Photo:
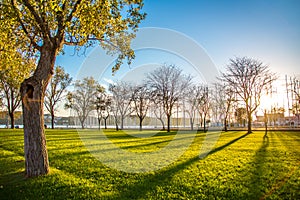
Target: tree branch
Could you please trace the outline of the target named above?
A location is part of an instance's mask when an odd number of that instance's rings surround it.
[[[25,33],[29,39],[34,48],[40,51],[41,49],[41,47],[34,41],[34,37],[31,36],[27,30],[20,16],[19,11],[16,6],[16,4],[15,0],[11,0],[11,4],[16,13],[17,18],[22,28],[22,29]]]
[[[70,22],[72,19],[74,14],[77,10],[78,5],[81,3],[81,0],[77,0],[73,8],[73,9],[70,14],[66,19],[66,22]]]
[[[46,39],[50,39],[51,38],[50,33],[50,31],[46,24],[47,24],[38,14],[34,8],[28,1],[29,0],[23,0],[24,5],[26,6],[34,17],[38,24],[40,28],[42,33],[44,33],[44,36],[48,38]]]

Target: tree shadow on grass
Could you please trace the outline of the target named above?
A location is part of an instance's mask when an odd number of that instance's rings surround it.
[[[250,134],[247,133],[243,135],[223,145],[212,150],[208,152],[205,152],[199,155],[201,156],[198,157],[203,158],[204,158],[210,155],[218,152],[229,146],[238,141],[244,138]]]
[[[172,164],[168,167],[159,171],[158,173],[152,174],[148,174],[139,181],[134,184],[131,185],[121,186],[122,189],[120,189],[118,194],[110,197],[113,199],[141,199],[145,198],[145,195],[150,191],[154,191],[156,190],[158,186],[167,186],[171,181],[174,175],[179,172],[182,171],[200,160],[199,155],[197,155],[177,164]],[[245,134],[241,136],[211,151],[212,152],[207,155],[215,153],[222,150],[232,144],[247,136],[249,134]],[[214,188],[210,188],[214,190],[216,189]],[[209,192],[209,188],[207,191]],[[214,195],[218,196],[218,194]],[[123,189],[126,188],[125,190]]]
[[[176,173],[186,168],[199,160],[199,156],[195,156],[179,164],[171,166],[166,169],[160,170],[160,172],[154,174],[146,174],[142,179],[135,183],[131,185],[121,186],[118,194],[114,194],[116,195],[109,197],[112,199],[144,199],[147,192],[155,190],[157,186],[164,186],[168,184]],[[125,190],[123,189],[126,188]]]
[[[264,134],[261,145],[257,151],[255,153],[253,161],[250,163],[251,167],[250,170],[251,176],[250,176],[248,181],[246,182],[249,189],[249,198],[252,199],[265,199],[264,195],[272,182],[272,179],[277,172],[278,167],[274,167],[270,162],[272,162],[272,153],[268,148],[270,145],[270,137],[273,137],[272,136],[269,131],[269,134]]]

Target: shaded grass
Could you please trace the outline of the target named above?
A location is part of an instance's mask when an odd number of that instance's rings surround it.
[[[46,176],[30,179],[24,179],[23,135],[22,130],[0,130],[0,199],[300,199],[300,171],[299,167],[300,161],[300,132],[283,132],[279,131],[269,132],[268,137],[264,137],[264,131],[257,131],[249,135],[244,132],[231,132],[223,133],[212,151],[204,159],[199,159],[199,151],[205,137],[203,133],[197,134],[192,144],[184,154],[175,162],[157,171],[144,173],[128,173],[115,170],[104,165],[92,156],[82,143],[76,130],[47,130],[46,134],[51,173]],[[150,137],[134,137],[141,132],[135,131],[118,131],[108,130],[106,134],[111,141],[124,150],[139,152],[155,151],[166,146],[174,137],[176,132],[168,133],[164,132],[154,133],[150,131],[142,131],[146,135],[154,135]],[[186,132],[188,138],[192,133]]]

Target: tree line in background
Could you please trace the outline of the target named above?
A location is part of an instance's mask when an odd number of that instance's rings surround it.
[[[46,90],[45,100],[44,104],[51,117],[51,127],[54,128],[55,113],[62,99],[68,99],[64,109],[72,109],[77,115],[82,128],[85,128],[85,123],[88,116],[93,112],[96,114],[99,127],[100,128],[101,121],[104,121],[104,127],[107,128],[107,118],[112,117],[117,130],[124,128],[124,121],[128,116],[136,115],[139,121],[140,130],[142,130],[144,119],[151,114],[154,114],[164,130],[170,131],[171,125],[171,118],[176,111],[178,116],[178,112],[185,113],[189,121],[191,130],[194,130],[196,124],[200,126],[203,130],[207,130],[207,122],[214,121],[224,125],[224,131],[227,131],[229,124],[229,118],[234,113],[237,122],[243,125],[247,122],[248,132],[251,133],[251,128],[252,118],[260,104],[261,96],[266,94],[272,90],[272,82],[276,80],[276,75],[269,71],[268,67],[259,61],[244,57],[232,59],[224,72],[218,77],[218,81],[210,85],[200,83],[196,84],[192,77],[183,73],[181,69],[173,65],[163,65],[149,73],[143,83],[136,85],[126,82],[120,81],[114,84],[109,85],[108,91],[95,80],[91,77],[75,81],[74,86],[75,90],[72,92],[67,92],[67,87],[71,85],[72,79],[68,73],[60,66],[56,66],[54,76]],[[19,85],[22,80],[31,73],[27,70],[19,71],[17,76],[13,76],[13,70],[5,69],[3,64],[0,76],[1,100],[2,107],[5,106],[11,119],[11,128],[14,128],[14,113],[20,104]],[[287,94],[288,98],[292,99],[289,111],[289,115],[291,114],[299,118],[299,94],[300,88],[298,79],[290,77],[289,80],[286,76]],[[268,112],[277,113],[285,113],[284,108],[274,108]],[[29,69],[35,68],[33,63]]]
[[[88,77],[81,81],[77,81],[75,85],[75,91],[68,94],[68,102],[65,108],[72,108],[77,114],[83,129],[87,117],[93,110],[97,111],[99,126],[102,119],[106,120],[109,115],[113,115],[117,131],[124,128],[124,119],[133,114],[138,115],[140,130],[142,130],[143,121],[149,112],[150,108],[162,125],[164,130],[167,125],[167,131],[170,131],[171,123],[171,118],[175,111],[180,110],[187,113],[190,123],[191,130],[193,131],[197,115],[201,119],[198,122],[205,132],[207,129],[206,125],[210,118],[213,118],[223,122],[225,131],[227,131],[228,122],[228,118],[233,106],[238,104],[236,111],[237,116],[247,115],[248,133],[252,132],[252,117],[254,113],[260,105],[261,98],[277,78],[275,74],[269,71],[268,67],[261,62],[246,57],[231,59],[229,64],[226,69],[218,78],[218,82],[211,85],[197,83],[191,76],[183,73],[181,69],[173,65],[164,65],[154,70],[147,75],[143,83],[136,85],[121,81],[110,85],[107,92],[92,77]]]

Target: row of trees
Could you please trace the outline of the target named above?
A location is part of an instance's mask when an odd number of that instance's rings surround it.
[[[77,80],[74,85],[77,90],[68,93],[67,98],[68,102],[64,107],[73,109],[76,112],[83,129],[85,124],[85,120],[92,111],[96,111],[99,125],[103,119],[106,127],[106,121],[110,115],[114,117],[115,121],[116,129],[123,129],[124,125],[124,119],[132,113],[136,114],[139,119],[140,128],[141,130],[143,121],[147,115],[150,107],[165,129],[165,123],[164,119],[166,118],[167,130],[170,131],[170,124],[172,114],[179,109],[183,112],[187,113],[190,123],[191,129],[193,130],[195,123],[203,125],[205,131],[207,118],[213,118],[217,121],[223,121],[225,131],[227,131],[228,119],[232,106],[242,102],[242,108],[238,108],[235,112],[244,111],[247,117],[248,127],[248,132],[251,133],[251,125],[253,113],[255,112],[260,104],[260,98],[264,91],[268,91],[271,86],[272,81],[276,79],[275,75],[268,71],[267,66],[255,60],[244,57],[230,60],[230,64],[227,67],[227,71],[222,74],[218,77],[219,81],[212,86],[204,85],[197,85],[192,83],[192,76],[183,74],[178,67],[165,65],[149,73],[144,83],[134,86],[122,81],[109,86],[109,91],[106,92],[104,88],[92,78],[85,78],[83,81]],[[63,68],[59,66],[55,68],[55,74],[46,91],[45,100],[44,104],[46,108],[51,115],[52,129],[54,125],[55,110],[63,96],[66,89],[71,83],[72,80],[68,73],[65,72]],[[18,84],[20,79],[18,75],[16,77],[4,70],[1,74],[1,84],[6,98],[5,105],[7,106],[11,120],[11,126],[14,127],[14,112],[21,101]],[[26,70],[18,73],[23,76],[28,75]],[[196,115],[200,116],[200,121],[195,122]]]
[[[76,90],[68,95],[68,103],[65,108],[71,108],[75,110],[79,118],[83,129],[85,120],[90,113],[95,110],[97,114],[99,123],[103,118],[106,125],[106,120],[111,114],[114,118],[117,131],[120,125],[123,130],[124,123],[124,119],[131,114],[136,114],[139,119],[140,128],[141,130],[143,121],[149,112],[149,108],[152,107],[152,111],[165,128],[165,123],[164,119],[166,119],[167,131],[170,131],[171,117],[174,112],[180,110],[188,114],[192,131],[195,124],[196,115],[201,117],[199,123],[206,131],[206,122],[208,118],[213,118],[216,120],[223,121],[225,131],[227,131],[228,119],[233,106],[237,104],[243,108],[238,109],[234,112],[244,111],[247,117],[248,127],[248,133],[251,133],[252,116],[260,105],[261,96],[265,94],[264,92],[269,90],[273,81],[276,80],[276,75],[269,71],[268,67],[261,62],[245,57],[241,58],[231,59],[226,71],[221,74],[218,78],[218,82],[210,86],[203,84],[194,84],[190,75],[185,75],[178,67],[171,65],[170,66],[164,65],[152,71],[140,85],[130,85],[130,83],[120,82],[110,85],[107,92],[92,78],[86,78],[82,81],[77,81],[75,85]]]
[[[198,112],[204,115],[204,121],[207,114],[209,105],[208,96],[208,87],[203,85],[200,86],[192,84],[192,80],[191,76],[184,75],[181,69],[175,66],[170,66],[164,65],[156,69],[153,72],[149,73],[145,81],[139,85],[133,85],[127,82],[119,82],[110,85],[108,91],[105,92],[104,88],[97,83],[92,77],[84,79],[75,83],[75,91],[68,94],[68,102],[65,107],[73,109],[76,112],[83,129],[87,117],[94,109],[98,115],[99,126],[101,119],[104,119],[106,125],[106,119],[111,115],[114,117],[117,130],[124,127],[124,119],[131,114],[136,114],[139,120],[140,130],[142,130],[143,121],[149,112],[150,107],[152,107],[156,116],[161,122],[163,127],[165,127],[164,117],[167,119],[167,131],[170,131],[171,123],[171,117],[177,104],[186,100],[190,106],[186,106],[191,120],[191,127],[194,128],[195,112]]]

